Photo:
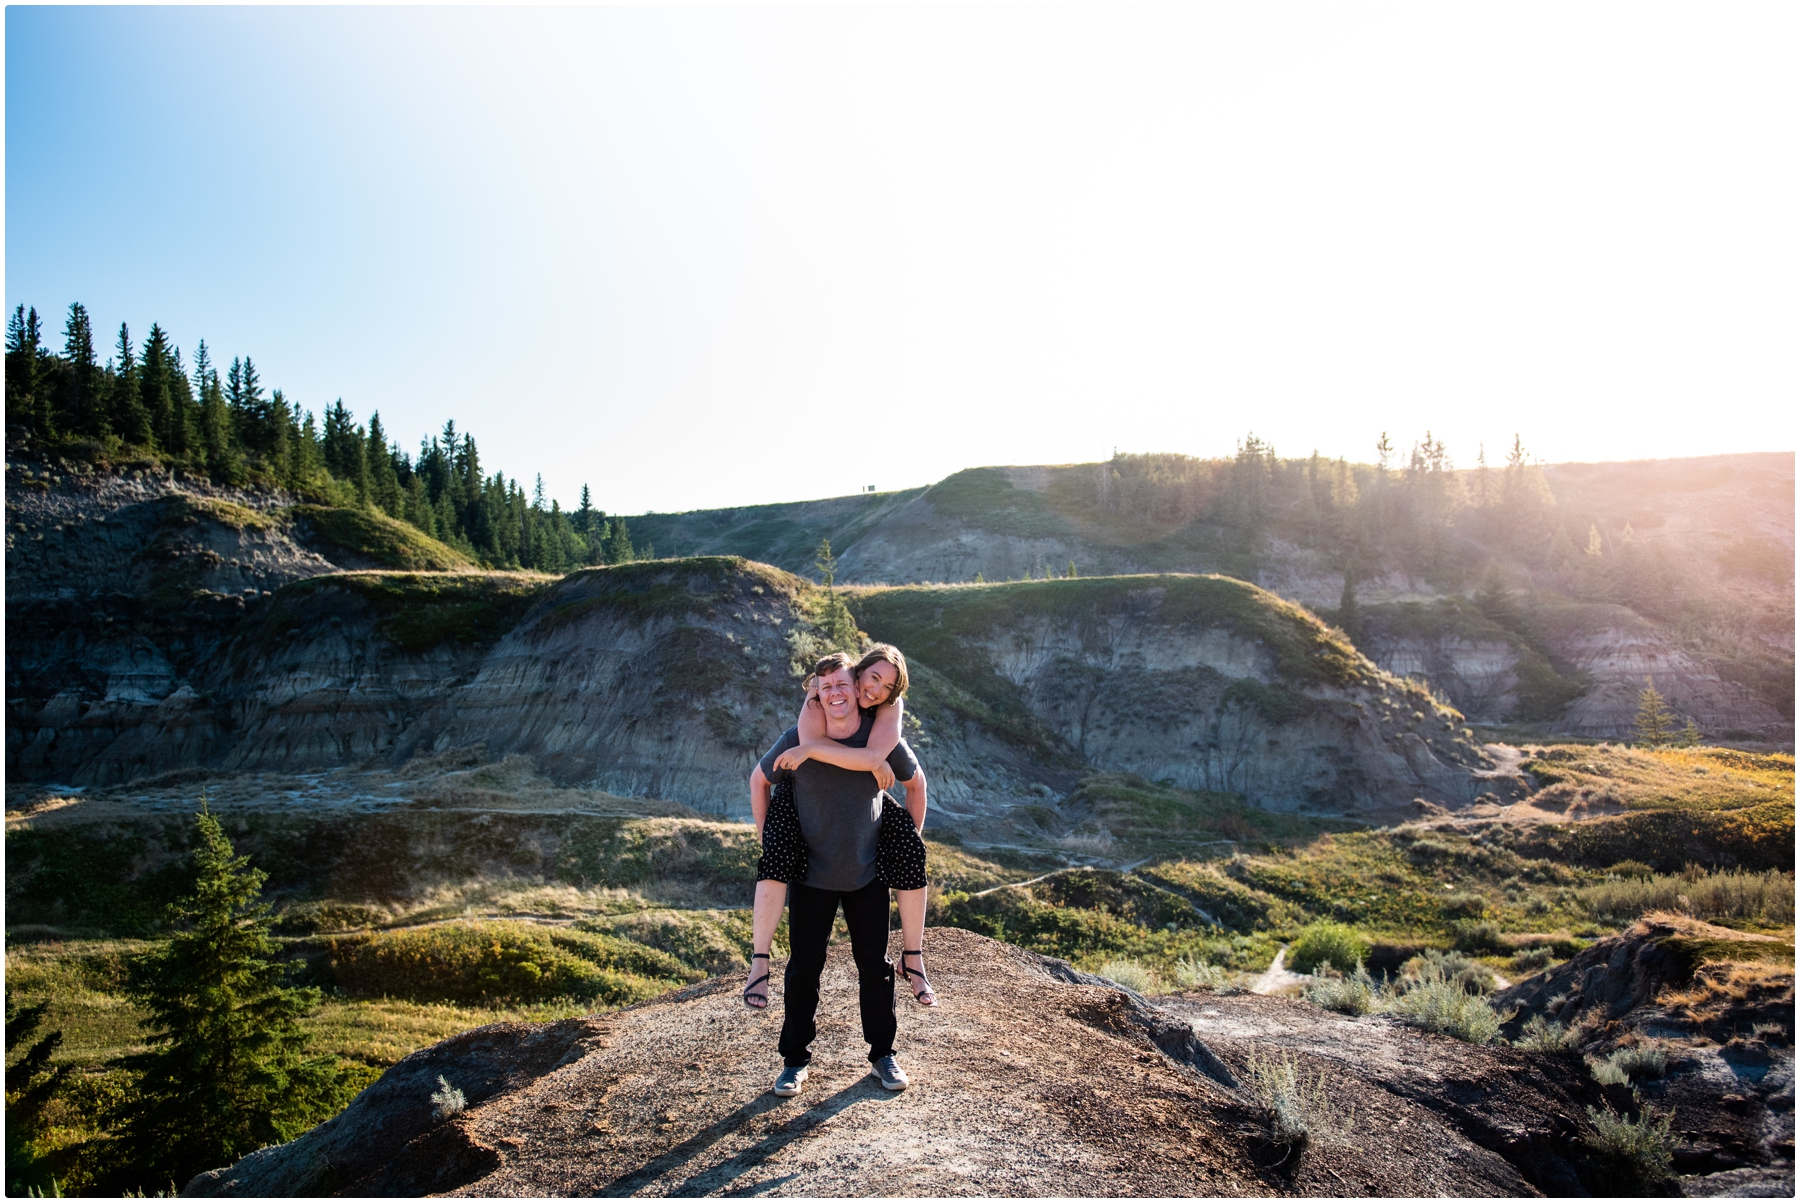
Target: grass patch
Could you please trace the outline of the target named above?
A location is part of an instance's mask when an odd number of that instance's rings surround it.
[[[929,922],[975,931],[1047,955],[1061,957],[1096,973],[1108,961],[1134,959],[1151,968],[1163,979],[1176,979],[1177,965],[1185,959],[1240,971],[1265,969],[1279,946],[1268,933],[1227,933],[1205,926],[1184,898],[1128,875],[1085,871],[1059,875],[1028,887],[1002,889],[979,897],[948,890],[934,900]]]
[[[475,563],[460,552],[405,523],[373,510],[297,504],[286,511],[306,537],[338,552],[348,553],[383,567],[411,571],[454,571],[475,569]]]
[[[681,559],[646,561],[586,569],[566,576],[546,599],[544,609],[537,617],[533,629],[546,633],[580,620],[597,610],[640,621],[651,616],[678,617],[689,612],[709,615],[727,603],[746,605],[770,597],[801,607],[816,586],[778,568],[731,556],[699,556]]]
[[[929,488],[924,495],[937,513],[996,533],[1025,537],[1053,538],[1070,534],[1069,527],[1043,493],[1015,487],[1002,470],[994,468],[974,468],[957,472]]]
[[[1247,1059],[1243,1079],[1246,1090],[1259,1105],[1275,1141],[1298,1149],[1314,1142],[1341,1140],[1349,1135],[1355,1124],[1354,1103],[1341,1103],[1328,1087],[1323,1070],[1307,1073],[1294,1052],[1262,1052],[1253,1048]]]
[[[1533,1014],[1522,1027],[1519,1038],[1514,1041],[1515,1046],[1530,1051],[1547,1054],[1564,1054],[1570,1052],[1576,1044],[1577,1033],[1558,1022],[1547,1020],[1543,1015]]]
[[[516,922],[490,921],[452,923],[402,931],[331,938],[329,971],[339,986],[356,994],[434,1002],[467,1002],[502,1000],[537,1002],[566,997],[609,1006],[627,1005],[703,976],[665,952],[619,937]]]
[[[546,578],[510,573],[368,573],[331,574],[285,585],[260,617],[271,637],[313,626],[332,590],[367,602],[377,614],[376,628],[383,637],[405,652],[418,653],[447,642],[480,646],[492,644],[514,628],[550,583]]]
[[[1751,871],[1793,868],[1795,804],[1791,792],[1786,799],[1766,801],[1737,810],[1708,810],[1650,809],[1617,817],[1566,824],[1544,824],[1523,835],[1514,847],[1521,855],[1568,864],[1599,868],[1627,860],[1641,861],[1664,873],[1677,873],[1690,864],[1716,869],[1740,868]]]
[[[1795,875],[1770,869],[1762,873],[1734,872],[1691,872],[1678,875],[1631,876],[1580,890],[1580,898],[1597,920],[1608,922],[1630,922],[1653,910],[1678,911],[1715,923],[1720,921],[1790,928],[1794,921]],[[1620,866],[1614,865],[1608,874],[1616,874]]]
[[[1101,773],[1089,774],[1059,806],[1062,813],[1095,825],[1135,848],[1173,853],[1203,845],[1305,840],[1349,826],[1343,822],[1269,811],[1243,802],[1237,795],[1152,783],[1134,773]]]
[[[209,520],[235,530],[267,531],[281,526],[284,512],[259,510],[219,498],[173,494],[166,499],[162,522],[163,526],[186,526]]]
[[[1524,766],[1544,785],[1533,801],[1544,808],[1561,808],[1579,802],[1609,803],[1640,810],[1674,809],[1686,812],[1740,810],[1771,802],[1785,802],[1793,809],[1795,762],[1792,754],[1755,754],[1732,749],[1707,747],[1650,749],[1611,744],[1584,746],[1556,746],[1534,749]]]

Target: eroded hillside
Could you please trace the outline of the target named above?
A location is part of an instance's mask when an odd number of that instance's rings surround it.
[[[1472,718],[1604,739],[1631,735],[1637,695],[1647,677],[1711,738],[1791,741],[1793,720],[1793,456],[1779,453],[1617,464],[1570,464],[1453,471],[1439,453],[1396,470],[1318,460],[1282,460],[1252,438],[1235,460],[1201,461],[1173,455],[1121,456],[1102,464],[969,469],[923,490],[630,519],[665,552],[737,554],[805,573],[819,539],[828,537],[840,557],[839,580],[869,583],[954,582],[1157,572],[1219,573],[1251,581],[1337,620],[1381,668],[1427,680]]]
[[[776,568],[714,556],[592,569],[557,580],[513,574],[338,573],[293,582],[247,604],[202,593],[176,604],[112,594],[101,604],[46,600],[14,611],[8,766],[23,778],[100,785],[186,768],[310,772],[480,745],[490,757],[526,756],[558,781],[679,801],[707,813],[741,814],[749,767],[797,709],[794,650],[810,638],[821,590]],[[1240,581],[1170,576],[856,593],[852,603],[863,627],[908,649],[919,668],[911,731],[929,770],[934,805],[950,826],[981,827],[1033,795],[1061,798],[1092,768],[1114,769],[1235,795],[1264,808],[1371,816],[1423,799],[1455,805],[1521,788],[1423,688],[1381,672],[1310,614]]]

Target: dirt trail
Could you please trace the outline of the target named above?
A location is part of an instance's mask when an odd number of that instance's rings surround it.
[[[1295,973],[1285,968],[1285,958],[1288,946],[1284,945],[1277,953],[1266,971],[1248,988],[1252,994],[1266,995],[1279,993],[1290,987],[1302,985],[1313,980],[1311,975]]]
[[[1379,1021],[1344,1020],[1298,1002],[1247,995],[1176,998],[1161,1008],[1061,965],[964,931],[933,929],[933,974],[943,1005],[931,1012],[902,1005],[899,1050],[914,1085],[899,1095],[881,1090],[866,1071],[847,947],[832,948],[811,1080],[791,1101],[770,1096],[782,992],[769,1015],[748,1014],[736,998],[736,979],[716,979],[612,1015],[547,1025],[501,1025],[466,1034],[405,1059],[339,1117],[297,1140],[196,1179],[186,1193],[247,1195],[448,1193],[484,1196],[603,1195],[1007,1196],[1528,1195],[1537,1191],[1508,1157],[1500,1131],[1523,1150],[1574,1136],[1582,1076],[1557,1062],[1545,1068],[1512,1051],[1481,1050]],[[1306,1068],[1326,1074],[1333,1094],[1358,1100],[1355,1131],[1321,1134],[1302,1154],[1274,1142],[1243,1082],[1249,1049],[1284,1031],[1310,1033],[1296,1046]],[[468,1095],[466,1112],[435,1122],[428,1100],[441,1073]],[[1565,1162],[1530,1171],[1548,1186],[1576,1182]],[[1370,1049],[1374,1077],[1343,1050]]]

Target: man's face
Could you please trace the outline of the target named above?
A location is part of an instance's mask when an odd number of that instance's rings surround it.
[[[842,721],[854,713],[856,708],[855,684],[852,672],[848,669],[841,669],[819,679],[818,685],[819,697],[828,721]]]

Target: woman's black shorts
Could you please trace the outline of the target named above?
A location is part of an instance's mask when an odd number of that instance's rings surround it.
[[[804,882],[808,871],[808,851],[802,835],[793,796],[791,775],[773,784],[763,832],[763,852],[757,863],[757,880],[772,880],[791,884]],[[891,889],[904,890],[926,888],[926,848],[906,809],[883,792],[877,860],[877,880]]]

